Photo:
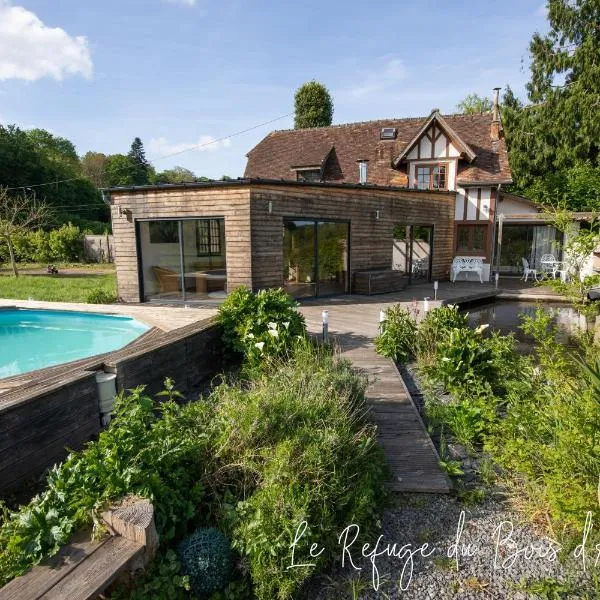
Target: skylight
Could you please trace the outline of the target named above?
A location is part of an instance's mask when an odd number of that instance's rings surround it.
[[[385,140],[391,139],[395,139],[397,134],[397,129],[392,127],[385,127],[381,129],[380,135],[380,139]]]

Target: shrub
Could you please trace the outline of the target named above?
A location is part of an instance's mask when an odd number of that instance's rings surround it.
[[[200,528],[182,540],[178,547],[178,554],[183,573],[188,576],[191,587],[195,594],[201,598],[205,598],[212,593],[222,590],[230,581],[232,570],[232,560],[229,542],[223,534],[216,528]]]
[[[244,356],[251,365],[256,365],[264,359],[282,355],[289,349],[294,339],[306,333],[304,317],[297,311],[297,302],[281,289],[262,290],[255,294],[243,285],[233,291],[220,307],[217,320],[223,329],[223,341],[226,349],[231,353]]]
[[[385,311],[385,319],[381,325],[381,334],[375,338],[376,351],[383,356],[391,358],[395,361],[406,361],[414,355],[416,346],[416,342],[417,326],[414,318],[408,311],[398,304],[390,307]]]
[[[102,288],[98,287],[91,290],[86,299],[86,303],[97,304],[111,304],[117,301],[117,295]]]
[[[442,340],[446,340],[451,330],[464,328],[468,326],[467,319],[467,315],[459,311],[459,307],[455,305],[449,305],[436,308],[428,312],[419,325],[418,332],[418,349],[419,361],[429,363],[433,361],[437,350],[437,346]]]
[[[313,542],[328,548],[316,561],[318,569],[331,564],[340,531],[350,523],[357,523],[368,536],[379,518],[383,499],[383,484],[386,474],[381,451],[376,442],[375,428],[365,420],[364,381],[354,373],[349,363],[335,358],[322,349],[313,349],[308,341],[299,341],[291,359],[271,366],[269,372],[247,386],[219,387],[214,392],[218,415],[222,425],[218,453],[226,464],[232,465],[230,487],[235,486],[241,499],[230,516],[229,530],[234,548],[247,558],[255,595],[259,600],[292,598],[313,570],[305,567],[290,569],[290,546],[300,522],[306,519],[308,527],[297,553],[302,555]]]
[[[445,340],[440,341],[437,348],[437,359],[433,373],[437,377],[447,390],[452,391],[473,383],[478,380],[490,381],[492,373],[492,352],[484,342],[482,335],[482,327],[475,330],[468,328],[452,329]]]
[[[50,231],[49,236],[49,244],[53,257],[57,260],[68,262],[75,262],[79,260],[83,253],[83,235],[79,228],[69,223],[70,224],[63,224],[60,228]]]
[[[184,532],[188,522],[196,513],[205,495],[203,477],[211,456],[208,452],[208,406],[197,402],[192,410],[184,411],[171,399],[158,405],[145,395],[141,387],[115,399],[115,415],[108,428],[100,433],[98,441],[88,443],[84,450],[70,454],[63,463],[52,468],[47,475],[47,489],[19,511],[12,513],[0,528],[0,585],[49,555],[56,553],[78,527],[92,522],[92,515],[106,503],[130,494],[146,497],[154,503],[157,530],[163,543]],[[167,395],[172,395],[171,383],[167,382]]]

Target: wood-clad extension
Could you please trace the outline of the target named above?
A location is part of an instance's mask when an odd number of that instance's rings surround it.
[[[350,223],[349,277],[357,270],[392,268],[394,225],[434,225],[432,275],[434,279],[446,279],[452,260],[453,240],[454,193],[448,192],[408,190],[398,188],[317,183],[305,184],[283,181],[239,180],[230,182],[114,189],[110,191],[119,297],[126,302],[143,302],[140,285],[138,246],[136,239],[136,221],[147,219],[168,219],[214,217],[224,217],[226,248],[227,290],[231,290],[243,284],[256,290],[268,287],[280,287],[283,283],[283,218],[304,218],[345,221]]]

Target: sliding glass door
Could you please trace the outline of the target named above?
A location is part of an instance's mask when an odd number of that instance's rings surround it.
[[[433,244],[433,225],[413,225],[399,224],[394,227],[393,236],[393,269],[401,271],[406,274],[410,281],[429,281],[431,277],[431,268]]]
[[[143,300],[178,301],[191,301],[226,296],[226,266],[224,218],[203,218],[201,219],[153,220],[137,221],[138,254]]]
[[[348,222],[337,222],[300,219],[284,221],[284,290],[298,298],[347,293],[348,288],[348,266],[349,226]]]

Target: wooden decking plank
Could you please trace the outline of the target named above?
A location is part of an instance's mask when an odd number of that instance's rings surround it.
[[[356,371],[366,376],[368,380],[366,395],[369,416],[378,427],[378,439],[383,449],[386,460],[392,472],[392,480],[388,483],[393,491],[408,492],[448,493],[453,485],[439,466],[439,458],[418,412],[397,368],[391,360],[377,354],[373,342],[379,327],[378,315],[381,305],[370,300],[363,305],[359,300],[357,304],[340,303],[332,305],[320,305],[315,301],[301,307],[306,319],[307,325],[312,333],[318,335],[321,328],[320,315],[325,306],[329,312],[332,339],[339,345],[342,357],[350,360]]]
[[[102,546],[82,563],[78,564],[69,577],[60,581],[39,598],[46,600],[90,600],[96,597],[113,582],[116,578],[128,565],[131,560],[144,551],[144,547],[119,536],[110,538]]]
[[[90,541],[90,532],[76,534],[71,543],[63,547],[58,554],[48,559],[41,564],[34,567],[25,574],[14,579],[0,589],[0,600],[36,600],[41,597],[75,569],[80,563],[91,556],[107,542],[109,538],[99,541]]]

